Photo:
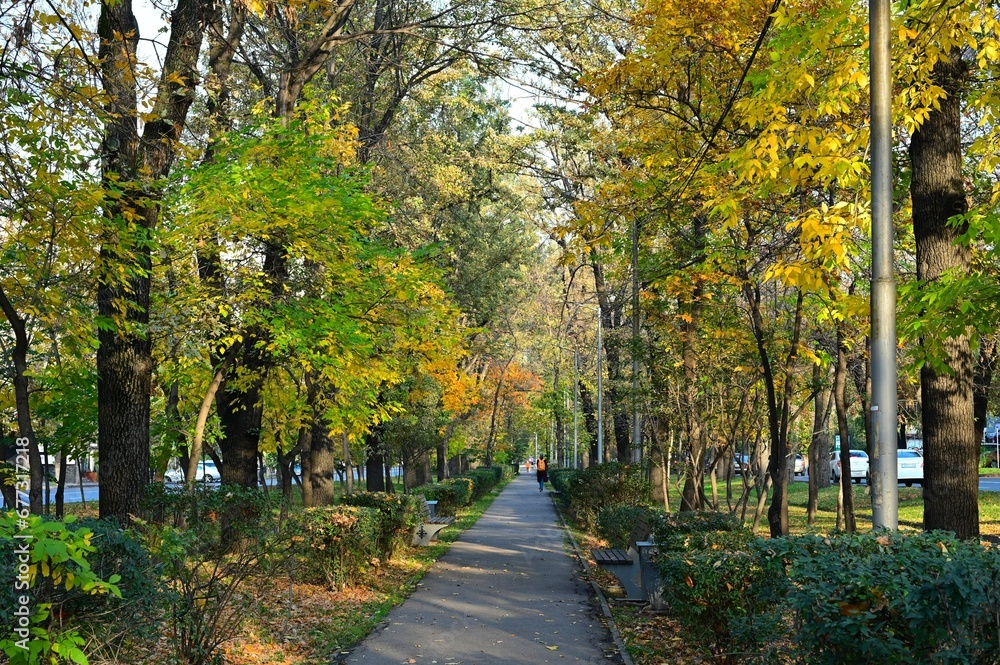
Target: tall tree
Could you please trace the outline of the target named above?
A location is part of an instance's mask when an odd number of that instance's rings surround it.
[[[944,93],[911,137],[909,152],[911,167],[910,185],[918,280],[927,284],[968,273],[970,265],[970,250],[962,238],[969,227],[963,217],[968,210],[967,193],[963,182],[962,114],[963,92],[967,84],[969,69],[958,47],[940,55],[933,68],[933,81]],[[926,529],[950,529],[962,538],[975,538],[979,536],[978,485],[979,444],[974,435],[973,381],[975,365],[968,334],[952,334],[939,342],[942,354],[935,362],[926,361],[921,369],[922,415],[924,442],[924,525]]]
[[[102,152],[102,176],[105,187],[105,223],[101,238],[101,254],[97,300],[100,324],[98,358],[98,447],[103,481],[100,499],[100,515],[127,521],[135,514],[149,474],[150,445],[149,436],[152,361],[150,340],[146,332],[149,320],[152,237],[160,214],[160,183],[172,166],[198,81],[198,59],[213,3],[203,0],[179,0],[171,15],[169,40],[154,102],[140,136],[136,49],[140,35],[131,0],[103,0],[98,26],[99,52],[107,115]]]

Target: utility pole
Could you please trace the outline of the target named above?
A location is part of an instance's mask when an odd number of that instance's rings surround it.
[[[573,458],[572,468],[579,469],[578,442],[578,413],[579,391],[579,383],[578,370],[579,366],[577,349],[574,349],[574,435]]]
[[[598,330],[597,353],[597,421],[597,464],[601,464],[604,460],[603,441],[603,376],[602,355],[603,351],[602,340],[602,316],[600,305],[598,305]],[[1000,453],[997,458],[1000,459]]]
[[[640,366],[639,359],[639,338],[640,324],[638,262],[638,249],[639,231],[637,219],[633,218],[632,225],[632,328],[632,407],[633,415],[632,438],[632,462],[639,462],[641,458],[641,448],[642,436],[640,415],[638,407],[639,377]]]
[[[896,441],[897,409],[896,337],[896,291],[894,279],[892,203],[891,126],[890,0],[869,0],[871,108],[872,240],[871,326],[872,382],[871,408],[872,422],[872,483],[871,492],[873,527],[898,528],[898,487]]]

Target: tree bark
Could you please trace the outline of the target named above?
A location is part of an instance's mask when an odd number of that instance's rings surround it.
[[[832,391],[826,384],[828,376],[823,374],[819,365],[813,365],[813,380],[815,392],[813,430],[808,452],[809,468],[809,493],[807,511],[807,523],[813,525],[818,509],[818,490],[829,486],[830,471],[829,466],[829,438],[828,429],[831,403],[833,404]]]
[[[37,515],[42,513],[43,474],[42,461],[33,429],[30,407],[29,386],[27,372],[27,356],[29,345],[25,320],[18,313],[2,288],[0,288],[0,306],[15,336],[15,344],[12,354],[14,369],[13,379],[18,431],[18,438],[27,440],[29,475],[29,512]]]
[[[97,299],[99,317],[106,322],[98,331],[98,451],[101,467],[100,517],[114,517],[126,524],[136,512],[148,479],[150,397],[152,368],[151,343],[145,331],[149,321],[151,274],[150,235],[158,220],[160,203],[157,182],[169,173],[198,81],[197,61],[213,4],[204,0],[179,0],[171,16],[171,28],[157,95],[140,139],[138,132],[137,83],[133,76],[139,31],[130,0],[103,0],[98,26],[102,81],[108,100],[102,155],[102,178],[106,193],[105,216],[108,220],[101,234],[100,264],[107,267],[99,276]]]
[[[856,531],[856,525],[850,474],[849,433],[846,398],[847,352],[845,338],[842,328],[838,325],[837,334],[837,362],[834,381],[834,395],[839,433],[841,440],[840,460],[842,472],[840,482],[840,490],[841,498],[838,503],[843,507],[844,527],[847,532],[852,533]]]
[[[911,191],[918,280],[931,285],[947,273],[953,276],[967,273],[970,265],[970,249],[959,239],[967,230],[967,222],[954,223],[949,221],[967,212],[968,208],[962,174],[961,98],[969,72],[958,48],[940,58],[933,68],[934,81],[946,92],[938,107],[930,109],[928,116],[912,137],[909,148],[912,172]],[[927,362],[921,369],[922,411],[924,443],[924,526],[926,530],[949,529],[965,540],[979,537],[978,484],[979,443],[974,435],[973,379],[974,365],[968,334],[959,334],[939,341],[947,371],[940,371]]]

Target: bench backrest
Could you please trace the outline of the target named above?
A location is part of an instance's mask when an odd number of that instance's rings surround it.
[[[631,548],[636,548],[636,543],[649,541],[650,535],[650,525],[648,517],[644,512],[641,517],[636,520],[629,538],[628,546]]]

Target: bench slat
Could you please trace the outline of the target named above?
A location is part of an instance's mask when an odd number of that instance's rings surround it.
[[[633,561],[625,551],[617,549],[606,549],[604,550],[591,550],[592,555],[598,564],[615,565],[632,565]]]

